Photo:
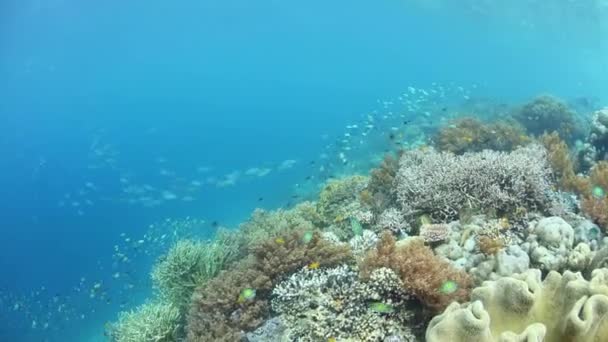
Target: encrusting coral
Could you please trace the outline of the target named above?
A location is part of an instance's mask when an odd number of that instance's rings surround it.
[[[500,151],[510,151],[519,146],[523,146],[532,140],[525,135],[524,129],[515,122],[508,122],[484,123],[478,119],[471,117],[463,117],[455,120],[439,130],[434,140],[435,147],[440,151],[446,151],[458,154],[462,154],[466,152],[478,152],[486,149],[490,149]]]
[[[357,273],[345,264],[336,268],[324,269],[304,269],[277,285],[273,291],[272,307],[287,325],[287,341],[325,341],[330,340],[383,341],[387,337],[398,338],[402,341],[415,341],[409,327],[412,314],[406,304],[409,299],[397,276],[390,269],[382,268],[374,270],[366,282],[360,281]]]
[[[144,304],[129,312],[121,312],[117,322],[109,326],[108,333],[111,341],[116,342],[140,342],[144,341],[165,342],[175,342],[180,341],[181,330],[183,326],[180,324],[182,319],[179,308],[169,303],[159,302]]]
[[[567,270],[563,275],[552,270],[542,282],[540,270],[531,269],[523,273],[486,282],[472,291],[470,303],[464,304],[453,303],[441,314],[432,319],[427,329],[426,338],[427,342],[441,342],[445,341],[462,342],[517,342],[530,341],[559,342],[564,341],[579,342],[608,341],[608,269],[594,270],[590,281],[585,280],[580,273],[573,273]]]
[[[374,269],[385,267],[392,269],[400,278],[407,292],[419,300],[427,307],[435,311],[440,311],[453,301],[467,301],[472,279],[463,271],[455,268],[449,262],[434,254],[432,249],[425,245],[420,238],[414,238],[407,240],[404,244],[397,245],[391,233],[383,233],[375,251],[371,251],[360,265],[361,273],[364,278],[368,277]],[[445,284],[452,284],[453,288],[445,291],[441,290]]]
[[[444,152],[440,153],[433,150],[416,150],[405,152],[400,159],[400,168],[395,180],[395,190],[403,215],[410,222],[415,222],[416,218],[428,214],[433,221],[449,222],[457,218],[460,212],[467,209],[505,216],[515,212],[520,208],[528,208],[543,211],[551,207],[554,202],[551,174],[545,150],[542,146],[532,144],[509,153],[490,151],[466,154],[459,156]]]
[[[307,265],[314,268],[332,266],[348,262],[352,258],[348,245],[335,245],[320,238],[319,232],[303,231],[294,231],[288,234],[264,241],[251,247],[251,252],[248,258],[236,264],[230,269],[222,272],[215,278],[195,290],[188,318],[188,341],[238,341],[244,332],[253,330],[269,317],[269,298],[273,286],[285,277]]]

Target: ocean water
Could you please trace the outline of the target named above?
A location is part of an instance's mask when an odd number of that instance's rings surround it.
[[[334,1],[214,0],[148,1],[2,0],[0,6],[0,196],[0,341],[104,341],[104,324],[115,321],[119,311],[133,309],[151,295],[150,268],[155,259],[167,250],[172,240],[187,236],[211,238],[219,226],[235,228],[256,208],[272,209],[289,207],[306,199],[314,199],[326,179],[357,173],[367,173],[393,145],[386,136],[396,124],[425,117],[431,126],[442,120],[440,107],[455,112],[472,108],[476,103],[517,105],[545,93],[599,107],[608,104],[608,5],[607,1],[490,1],[470,0]],[[375,118],[377,130],[343,143],[351,125],[362,125],[370,114]],[[418,106],[412,109],[400,99],[413,91],[419,96]]]

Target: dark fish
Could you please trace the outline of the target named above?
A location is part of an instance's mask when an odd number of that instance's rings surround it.
[[[310,161],[310,165],[314,165],[315,163],[314,159],[313,161]]]
[[[402,123],[405,125],[409,124],[411,121],[412,120],[406,120]]]
[[[259,197],[258,200],[258,202],[260,202],[264,200],[264,198],[263,197]]]
[[[311,180],[312,176],[308,176],[304,178],[306,179],[304,180]]]
[[[389,139],[392,140],[396,139],[395,138],[395,135],[392,133],[389,134]]]
[[[447,107],[444,107],[440,110],[444,112],[447,111]]]
[[[211,226],[215,228],[217,228],[219,225],[218,221],[212,221]]]
[[[299,198],[299,195],[293,195],[290,197],[294,199]]]

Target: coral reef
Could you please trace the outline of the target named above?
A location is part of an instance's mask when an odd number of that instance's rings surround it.
[[[525,145],[531,141],[525,134],[524,128],[514,122],[499,122],[487,124],[473,117],[463,117],[455,120],[439,130],[434,140],[434,146],[440,151],[445,151],[457,154],[462,154],[466,152],[478,152],[487,149],[499,151],[510,151],[517,147]]]
[[[400,278],[407,291],[429,308],[436,311],[440,311],[453,301],[462,301],[468,299],[469,288],[472,284],[470,277],[463,271],[455,268],[449,262],[434,254],[432,249],[425,245],[420,238],[410,238],[405,243],[397,245],[392,235],[384,232],[375,250],[371,251],[360,265],[362,276],[367,277],[375,269],[385,267],[392,269]],[[453,282],[458,286],[455,290],[446,293],[439,291],[445,282]]]
[[[213,241],[207,242],[184,240],[179,241],[169,250],[167,254],[161,257],[154,267],[151,275],[153,283],[162,298],[182,309],[186,308],[196,287],[204,283],[215,276],[230,263],[241,257],[239,241],[235,233],[220,231]]]
[[[542,282],[540,270],[532,269],[520,274],[486,282],[480,287],[473,290],[471,296],[471,303],[463,304],[453,303],[440,315],[434,317],[427,328],[426,337],[427,342],[452,341],[456,342],[531,341],[557,342],[562,341],[591,342],[608,340],[608,273],[608,269],[600,269],[593,271],[591,281],[586,281],[580,274],[567,271],[562,275],[552,270]]]
[[[263,241],[251,247],[251,252],[248,258],[240,262],[230,269],[222,272],[215,278],[195,290],[192,300],[187,329],[189,341],[236,341],[243,337],[243,332],[252,331],[264,322],[269,316],[269,299],[272,287],[283,278],[307,265],[316,264],[316,267],[328,267],[348,262],[351,258],[348,245],[335,245],[321,238],[319,233],[315,232],[310,239],[306,238],[308,232],[293,231],[281,237]],[[255,295],[242,301],[241,292],[249,288]]]
[[[181,334],[181,317],[179,308],[169,303],[159,302],[153,303],[146,303],[129,312],[121,312],[117,322],[109,326],[108,333],[111,341],[116,342],[140,342],[144,341],[165,342],[178,342]]]
[[[517,111],[512,116],[525,127],[528,133],[539,136],[545,133],[556,131],[564,139],[569,139],[580,135],[579,129],[576,124],[575,119],[575,114],[565,103],[554,97],[546,95],[542,95],[525,104]]]
[[[408,298],[403,289],[398,278],[391,270],[384,268],[375,270],[371,273],[368,282],[363,282],[358,279],[358,273],[344,265],[335,268],[312,270],[305,268],[276,286],[273,291],[272,308],[277,312],[288,327],[286,340],[295,341],[325,341],[330,339],[341,340],[347,339],[359,341],[382,341],[389,336],[398,336],[402,342],[415,340],[407,324],[412,315],[406,306]]]
[[[489,212],[504,216],[521,208],[529,208],[539,210],[547,210],[554,201],[552,194],[551,174],[544,148],[538,145],[529,145],[509,153],[486,151],[458,156],[448,153],[439,153],[432,150],[423,151],[419,150],[405,152],[400,161],[400,167],[395,184],[397,196],[403,215],[411,222],[421,215],[429,215],[434,221],[448,222],[457,218],[464,209]]]

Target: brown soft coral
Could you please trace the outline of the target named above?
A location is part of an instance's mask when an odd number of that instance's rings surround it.
[[[553,132],[550,134],[546,133],[541,136],[540,141],[547,151],[547,155],[550,163],[559,185],[564,190],[569,191],[573,191],[577,193],[586,193],[590,191],[590,187],[585,178],[576,175],[576,165],[570,152],[567,144],[562,140],[557,132]]]
[[[589,184],[587,193],[583,193],[583,198],[581,202],[581,207],[586,214],[606,231],[608,228],[608,199],[605,194],[608,189],[608,161],[601,161],[595,165],[592,169],[587,183]],[[598,193],[593,194],[595,187]]]
[[[321,266],[333,266],[351,259],[350,248],[345,245],[334,245],[320,238],[319,232],[315,232],[311,239],[304,239],[304,232],[294,231],[284,236],[264,241],[252,247],[249,257],[197,289],[193,297],[188,318],[188,341],[240,341],[241,331],[251,331],[260,325],[270,314],[268,302],[272,289],[281,279],[309,264],[314,262]],[[243,301],[238,298],[244,289],[252,289],[256,291],[254,298]]]
[[[473,117],[463,117],[452,122],[447,126],[440,129],[435,138],[435,147],[441,151],[448,151],[457,154],[462,154],[466,152],[476,152],[488,149],[503,151],[511,151],[516,147],[524,145],[531,141],[525,134],[523,128],[514,122],[506,122],[502,121],[494,123],[487,124]]]
[[[436,312],[442,311],[449,304],[454,301],[463,302],[468,300],[470,289],[472,285],[472,280],[465,272],[455,268],[447,261],[435,255],[431,249],[418,239],[413,239],[402,245],[396,246],[395,240],[392,234],[384,232],[381,237],[376,250],[370,252],[360,266],[362,277],[367,277],[375,268],[389,267],[399,275],[407,291],[416,297],[427,307]],[[456,290],[450,293],[441,292],[441,288],[448,281],[453,281],[458,285]]]

